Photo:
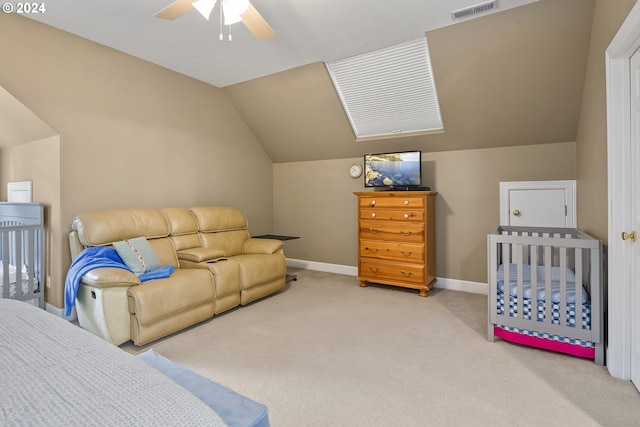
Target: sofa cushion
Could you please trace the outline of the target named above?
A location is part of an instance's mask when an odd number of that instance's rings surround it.
[[[192,212],[188,209],[184,208],[162,208],[160,211],[166,219],[169,225],[171,235],[174,236],[197,233],[198,229],[198,223]]]
[[[204,233],[213,232],[244,229],[247,229],[247,221],[245,215],[238,209],[230,207],[195,207],[189,209],[194,215],[198,223],[199,231]]]
[[[162,266],[157,256],[147,241],[145,237],[136,237],[138,238],[129,239],[113,243],[113,246],[125,264],[134,274],[139,275],[159,268]]]
[[[207,269],[176,269],[170,278],[152,280],[128,289],[130,313],[135,315],[140,325],[146,325],[171,316],[182,311],[186,311],[204,304],[213,302],[215,297],[214,292],[213,278],[211,272]],[[213,305],[212,307],[210,316],[213,316]]]
[[[274,254],[270,255],[262,254],[254,254],[250,255],[242,255],[233,257],[233,260],[239,264],[241,277],[242,287],[243,290],[278,278],[284,278],[286,275],[286,260],[283,254]]]
[[[171,238],[160,238],[156,239],[147,239],[150,245],[158,257],[162,265],[173,265],[176,269],[179,266],[177,257],[174,246],[172,242]]]
[[[80,214],[72,220],[71,228],[77,232],[77,236],[84,247],[104,245],[109,245],[114,242],[144,236],[149,239],[169,236],[169,226],[166,219],[158,210],[147,208],[129,208],[98,211]]]
[[[201,233],[200,237],[202,241],[202,246],[207,248],[218,249],[224,252],[223,256],[228,257],[239,255],[242,255],[244,244],[249,238],[249,234],[247,230],[234,230],[230,231],[205,233]]]

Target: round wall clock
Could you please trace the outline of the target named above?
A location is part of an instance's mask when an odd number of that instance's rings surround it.
[[[360,177],[362,174],[362,167],[358,164],[354,164],[350,166],[349,170],[349,174],[353,179]]]

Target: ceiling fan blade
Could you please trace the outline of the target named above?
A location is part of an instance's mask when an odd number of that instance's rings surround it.
[[[272,28],[250,2],[248,9],[241,15],[242,21],[249,31],[253,34],[256,39],[261,40],[274,36],[275,32]]]
[[[167,6],[154,14],[155,17],[169,20],[173,20],[179,17],[193,8],[193,0],[177,0]]]

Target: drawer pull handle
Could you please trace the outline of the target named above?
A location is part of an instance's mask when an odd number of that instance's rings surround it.
[[[409,218],[409,214],[405,213],[404,216],[405,219]]]
[[[408,199],[407,201],[406,199],[404,202],[404,205],[408,205],[409,203]]]
[[[411,256],[413,252],[411,251],[405,252],[405,250],[401,250],[400,252],[403,256],[407,257]]]
[[[379,231],[379,229],[375,228],[369,228],[369,232],[373,234],[377,234]]]
[[[376,217],[376,213],[372,213],[371,216],[371,217],[375,218]]]
[[[376,201],[374,200],[371,201],[371,206],[375,206],[376,205]]]
[[[380,267],[375,267],[375,270],[373,266],[369,266],[369,270],[373,273],[375,274],[379,272],[380,271]]]
[[[411,230],[406,232],[404,230],[400,230],[400,233],[404,236],[409,236],[413,233],[412,232]]]
[[[376,253],[380,250],[379,248],[375,248],[365,247],[365,250],[375,254]]]
[[[403,270],[401,270],[401,274],[405,277],[411,277],[413,273],[413,272],[409,271],[411,272],[406,272]]]

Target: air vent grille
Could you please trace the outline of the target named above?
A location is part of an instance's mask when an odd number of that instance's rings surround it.
[[[493,0],[472,6],[451,12],[452,19],[458,19],[465,18],[472,15],[492,10],[496,9],[497,5],[497,0]]]

